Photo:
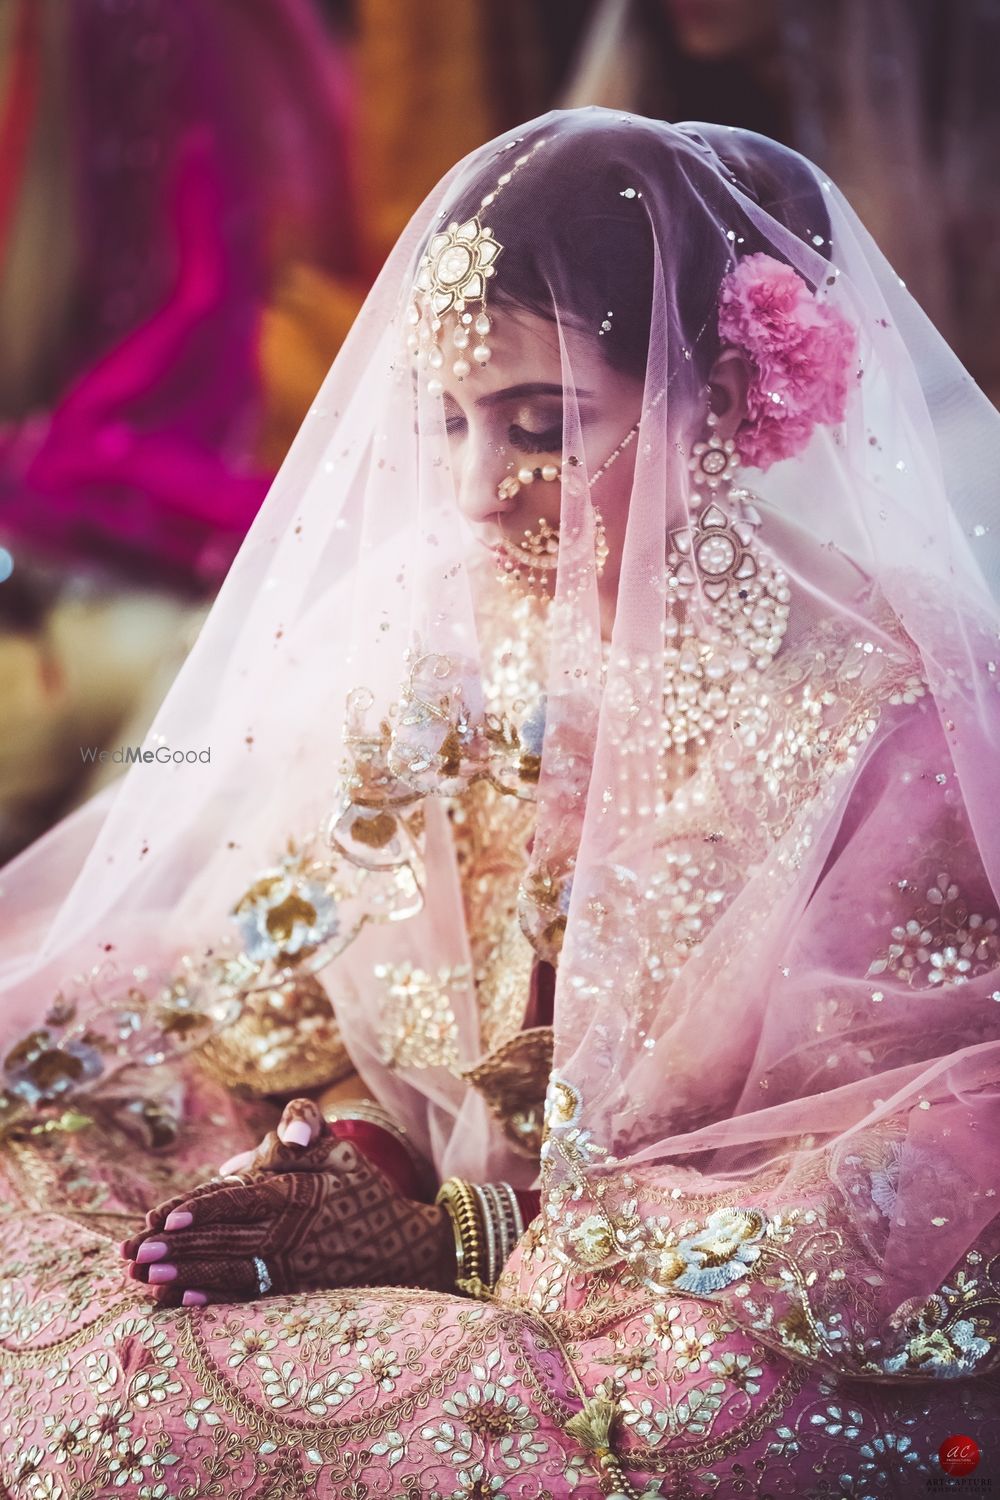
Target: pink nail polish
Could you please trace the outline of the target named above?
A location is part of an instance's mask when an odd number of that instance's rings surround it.
[[[279,1138],[286,1144],[293,1144],[301,1146],[308,1146],[312,1139],[312,1133],[308,1124],[301,1120],[294,1120],[278,1131]]]
[[[196,1290],[187,1290],[183,1293],[182,1300],[182,1305],[187,1306],[202,1306],[206,1305],[208,1300],[205,1294]]]
[[[193,1221],[193,1216],[188,1210],[174,1210],[169,1213],[163,1226],[167,1232],[182,1230],[190,1226]]]
[[[164,1241],[146,1241],[138,1249],[135,1259],[138,1264],[147,1264],[160,1260],[167,1254],[168,1247]]]
[[[163,1284],[174,1280],[177,1275],[177,1267],[168,1263],[159,1263],[150,1266],[148,1277],[150,1284]]]

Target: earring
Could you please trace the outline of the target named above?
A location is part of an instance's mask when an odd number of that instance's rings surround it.
[[[688,466],[693,475],[694,483],[698,488],[716,491],[723,487],[729,488],[739,466],[739,456],[732,440],[723,441],[712,431],[707,440],[696,442],[693,446]],[[692,496],[692,504],[699,505],[706,498],[703,494]],[[710,428],[715,427],[717,419],[710,412],[707,423]]]

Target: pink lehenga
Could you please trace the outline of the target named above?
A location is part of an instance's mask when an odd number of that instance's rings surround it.
[[[1000,422],[874,248],[836,189],[793,153],[741,132],[584,110],[550,114],[477,151],[446,177],[400,240],[324,387],[146,743],[151,756],[3,872],[5,1218],[0,1223],[0,1482],[15,1496],[537,1496],[910,1496],[949,1484],[941,1459],[989,1477],[998,1450],[1000,875],[996,501]],[[113,1246],[151,1204],[206,1178],[274,1121],[276,1100],[356,1071],[441,1178],[540,1189],[540,1207],[485,1300],[402,1287],[339,1288],[182,1308],[157,1307],[123,1272]],[[747,377],[734,438],[711,403],[730,351]],[[558,404],[558,432],[524,457],[536,401]],[[609,445],[600,423],[634,389],[635,413]],[[538,366],[523,380],[517,340],[533,328]],[[523,542],[493,524],[529,506]]]

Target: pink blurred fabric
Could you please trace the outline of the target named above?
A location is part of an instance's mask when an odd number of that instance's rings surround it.
[[[265,397],[259,360],[260,321],[283,268],[298,260],[334,276],[358,274],[351,161],[350,83],[339,44],[304,0],[268,0],[251,8],[226,0],[211,6],[176,7],[157,1],[126,9],[78,0],[68,20],[64,66],[74,129],[72,144],[74,201],[64,206],[80,245],[72,312],[58,355],[57,392],[52,402],[0,427],[0,531],[9,545],[25,544],[48,559],[200,593],[215,587],[225,574],[274,476],[258,460]]]

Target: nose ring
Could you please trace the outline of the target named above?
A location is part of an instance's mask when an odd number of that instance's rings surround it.
[[[533,469],[526,466],[519,469],[515,475],[508,475],[499,484],[497,490],[498,499],[504,501],[515,498],[519,491],[538,479],[548,482],[555,482],[560,476],[562,467],[550,463]]]

